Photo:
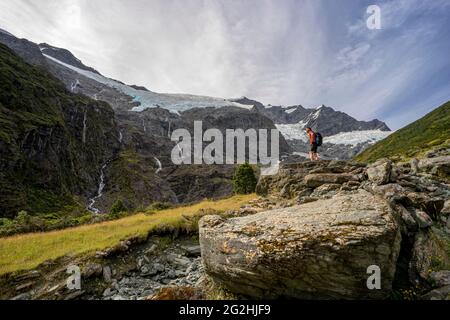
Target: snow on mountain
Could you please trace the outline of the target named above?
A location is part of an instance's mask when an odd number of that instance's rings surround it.
[[[297,107],[293,107],[295,108],[289,108],[284,111],[289,114],[290,114],[296,111],[297,109]]]
[[[140,105],[142,106],[137,106],[132,108],[130,111],[140,113],[146,111],[148,109],[155,108],[158,106],[144,106]]]
[[[316,112],[312,113],[305,119],[297,123],[293,124],[276,124],[277,128],[284,137],[288,140],[300,140],[305,142],[309,141],[305,131],[305,130],[309,123],[319,117],[321,111],[319,108]],[[289,112],[293,112],[297,109],[289,109],[285,112],[291,111]]]
[[[258,102],[253,102],[244,97],[239,99],[226,99],[185,94],[173,94],[157,93],[141,89],[135,86],[130,86],[91,71],[82,69],[61,61],[43,52],[43,55],[48,59],[78,73],[79,74],[115,89],[131,97],[134,102],[140,102],[139,106],[130,107],[130,111],[135,112],[143,112],[148,109],[161,107],[177,114],[184,111],[194,108],[218,107],[233,106],[251,110]],[[297,123],[280,124],[276,124],[277,128],[286,140],[296,141],[301,141],[307,144],[309,139],[305,131],[305,127],[312,126],[316,123],[319,118],[330,112],[325,106],[321,105],[314,109],[304,109],[300,106],[283,106],[275,107],[271,105],[266,105],[260,104],[262,109],[269,110],[273,108],[278,108],[280,113],[290,115],[297,111],[310,110],[309,114]],[[324,136],[324,143],[328,143],[338,145],[345,145],[354,147],[362,143],[374,143],[387,137],[392,131],[372,130],[356,131],[354,130],[350,132],[343,132],[330,136]],[[331,117],[327,114],[327,118]]]
[[[295,124],[275,124],[276,127],[285,138],[287,140],[300,140],[304,142],[308,142],[308,138],[304,129],[304,127],[303,123],[299,123]]]
[[[336,144],[351,145],[354,147],[362,143],[367,143],[372,144],[384,139],[390,135],[393,131],[369,130],[364,130],[366,131],[361,131],[343,132],[332,136],[324,137],[323,142],[326,143]]]
[[[310,116],[310,121],[312,120],[316,120],[319,116],[321,112],[321,109],[317,109],[319,110],[317,111]]]
[[[133,108],[129,111],[141,112],[149,108],[161,107],[177,114],[180,112],[195,108],[218,107],[232,106],[246,109],[250,109],[254,106],[242,104],[225,99],[203,96],[184,94],[173,94],[157,93],[149,91],[137,89],[136,87],[129,86],[91,71],[85,70],[79,68],[63,62],[49,55],[43,54],[46,58],[82,75],[86,77],[113,88],[124,94],[132,97],[134,102],[140,102],[140,107]]]
[[[369,130],[365,130],[361,131],[344,132],[331,136],[325,136],[323,142],[326,143],[335,144],[350,145],[354,147],[361,143],[368,143],[372,144],[388,137],[393,131]],[[305,127],[308,121],[301,121],[300,123],[294,124],[276,124],[276,127],[285,138],[287,140],[299,140],[304,142],[308,142],[308,137],[305,131]]]
[[[0,33],[1,33],[14,37],[12,34],[5,30],[0,28]]]

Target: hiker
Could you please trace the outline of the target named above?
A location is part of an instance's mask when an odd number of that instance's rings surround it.
[[[321,140],[319,143],[317,140],[322,137],[321,136],[320,134],[316,134],[309,126],[307,129],[306,127],[306,133],[308,134],[310,141],[311,148],[309,153],[311,162],[312,161],[316,161],[319,160],[319,156],[317,152],[318,146],[322,145],[321,144]]]

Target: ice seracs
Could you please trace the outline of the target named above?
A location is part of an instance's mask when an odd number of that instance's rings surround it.
[[[298,123],[296,124],[277,124],[275,125],[276,127],[285,138],[287,140],[300,140],[304,142],[308,142],[308,139],[304,130],[304,124],[302,123]]]
[[[324,143],[338,144],[356,146],[362,143],[367,143],[372,144],[377,142],[386,138],[393,133],[392,131],[372,130],[366,130],[362,131],[343,132],[329,137],[324,137]]]

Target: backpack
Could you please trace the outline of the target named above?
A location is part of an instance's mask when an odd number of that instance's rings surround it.
[[[316,142],[317,146],[322,146],[323,141],[323,137],[322,137],[321,133],[316,133]]]

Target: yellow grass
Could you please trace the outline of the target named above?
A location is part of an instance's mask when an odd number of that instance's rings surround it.
[[[178,225],[182,220],[182,215],[190,216],[196,213],[201,209],[212,209],[221,211],[237,209],[257,196],[253,194],[233,197],[217,201],[205,201],[193,205],[160,211],[152,215],[138,214],[117,220],[44,233],[37,233],[18,235],[6,238],[0,238],[0,275],[15,271],[33,269],[43,262],[49,260],[72,254],[90,253],[116,245],[122,240],[137,236],[145,236],[154,228],[162,224],[169,224]]]

